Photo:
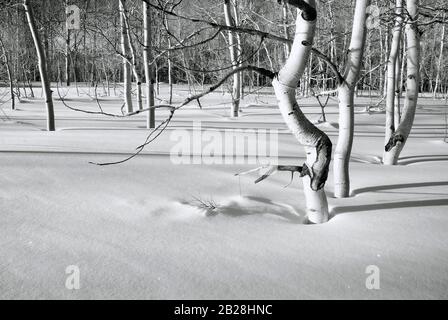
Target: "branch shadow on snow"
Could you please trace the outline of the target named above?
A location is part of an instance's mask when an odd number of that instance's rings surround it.
[[[226,206],[219,207],[222,214],[235,217],[247,215],[264,214],[270,214],[275,215],[284,219],[289,222],[299,224],[303,223],[303,217],[294,209],[288,205],[274,202],[269,199],[257,196],[245,196],[244,198],[248,200],[253,204],[249,205],[245,205],[244,203],[235,202],[231,202]]]
[[[278,217],[285,222],[296,224],[304,224],[304,215],[296,211],[293,207],[286,204],[278,203],[272,201],[266,198],[255,196],[246,196],[231,200],[225,203],[218,203],[207,215],[211,217],[219,215],[235,218],[246,216],[261,215],[273,215]],[[189,205],[202,209],[205,209],[201,206],[190,202]]]

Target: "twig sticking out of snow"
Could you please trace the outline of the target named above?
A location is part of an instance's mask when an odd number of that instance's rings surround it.
[[[206,215],[211,216],[217,215],[218,214],[217,209],[219,209],[219,204],[214,201],[213,199],[207,200],[206,200],[193,196],[193,203],[196,203],[195,206],[206,211]]]

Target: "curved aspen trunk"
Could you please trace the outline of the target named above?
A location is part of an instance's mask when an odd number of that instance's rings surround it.
[[[124,90],[124,95],[125,102],[127,109],[128,114],[133,111],[132,98],[132,90],[131,67],[129,64],[128,59],[123,58],[123,68]],[[120,21],[121,31],[121,42],[122,54],[127,57],[130,50],[129,45],[128,34],[125,19],[125,9],[124,4],[125,0],[119,0]]]
[[[239,113],[239,106],[241,95],[241,77],[239,71],[233,75],[233,87],[232,100],[231,117],[238,117]],[[231,62],[234,70],[238,67],[238,42],[235,34],[231,31],[228,32],[229,47]],[[231,11],[231,5],[230,0],[224,0],[224,12],[226,24],[228,26],[235,26]]]
[[[339,198],[348,197],[350,191],[349,168],[349,163],[353,140],[354,124],[354,97],[356,85],[358,80],[361,67],[366,34],[366,29],[365,25],[366,19],[366,9],[370,2],[369,0],[357,0],[354,15],[351,40],[344,75],[344,80],[338,87],[339,111],[339,134],[334,159],[334,180],[335,196]]]
[[[290,4],[303,10],[298,12],[296,23],[297,30],[288,60],[273,81],[273,85],[281,113],[288,127],[300,144],[304,145],[307,157],[304,169],[303,185],[306,202],[308,220],[313,223],[322,223],[328,221],[328,205],[324,187],[328,174],[332,145],[328,136],[312,124],[305,116],[298,105],[295,97],[297,85],[305,70],[310,54],[315,32],[317,15],[314,0],[307,1],[289,1]]]
[[[390,139],[390,138],[395,131],[395,96],[397,85],[396,87],[397,74],[396,76],[397,68],[397,58],[399,54],[401,38],[401,26],[402,20],[401,16],[402,12],[402,0],[396,0],[395,9],[395,15],[396,15],[389,57],[387,67],[387,79],[386,102],[386,112],[385,135],[385,145]],[[384,152],[383,157],[383,163],[386,156]]]
[[[406,34],[407,56],[407,76],[406,81],[407,87],[404,104],[404,113],[402,116],[402,121],[386,145],[385,150],[384,165],[395,165],[410,133],[414,121],[415,113],[418,97],[419,84],[420,76],[419,72],[420,66],[420,35],[416,23],[418,16],[418,0],[407,0],[407,5],[406,5],[410,18],[405,29]]]
[[[29,0],[24,0],[23,4],[28,22],[29,27],[32,35],[38,58],[38,63],[42,86],[46,103],[47,117],[47,131],[54,131],[55,129],[54,107],[53,106],[52,92],[49,81],[46,66],[45,55],[40,38],[39,34],[36,27],[34,19],[33,12],[31,8]]]
[[[146,108],[149,109],[147,117],[147,129],[155,128],[155,109],[150,107],[154,107],[154,75],[152,63],[151,40],[151,14],[149,5],[145,2],[143,2],[143,9],[144,31],[144,66],[146,82]]]

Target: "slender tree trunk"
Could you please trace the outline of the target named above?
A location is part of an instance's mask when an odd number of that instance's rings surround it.
[[[36,27],[35,23],[32,9],[30,5],[30,0],[24,0],[23,4],[28,22],[29,27],[31,32],[37,54],[40,74],[42,86],[46,103],[47,117],[47,131],[54,131],[55,129],[54,106],[53,108],[52,90],[51,90],[46,68],[45,54],[42,45],[39,34]]]
[[[407,56],[406,43],[407,42],[406,37],[406,31],[402,36],[402,46],[401,44],[402,50],[401,60],[400,75],[400,80],[399,84],[400,88],[400,97],[401,99],[402,95],[404,85],[405,65],[407,60]],[[397,125],[396,129],[398,127]]]
[[[169,93],[169,104],[172,104],[173,96],[173,87],[172,68],[171,53],[170,50],[167,54],[168,64],[168,75]],[[171,46],[171,40],[169,37],[168,42],[169,46]]]
[[[290,35],[289,28],[288,23],[289,25],[288,12],[288,4],[286,0],[283,1],[282,16],[282,20],[284,32],[284,35],[286,39],[290,39]],[[291,43],[287,42],[289,43],[285,43],[284,48],[284,58],[286,62],[291,50]]]
[[[386,145],[392,135],[395,131],[395,107],[396,77],[397,56],[399,55],[401,38],[402,8],[402,0],[396,0],[395,7],[395,23],[393,31],[392,39],[387,67],[387,81],[386,104],[386,112],[385,135],[385,143]],[[383,155],[383,160],[384,162],[385,153]]]
[[[172,104],[173,94],[173,89],[172,70],[171,52],[169,49],[167,53],[168,74],[169,94],[169,104]],[[168,47],[171,48],[172,44],[170,35],[168,34],[167,37]],[[165,15],[165,26],[167,30],[168,33],[169,33],[169,26],[167,17]]]
[[[10,64],[9,57],[3,42],[1,38],[0,39],[0,47],[1,47],[4,59],[6,71],[8,76],[11,104],[11,110],[15,110],[15,101],[14,86],[14,82]]]
[[[407,76],[406,81],[407,87],[404,105],[404,111],[401,122],[397,129],[391,137],[385,147],[386,155],[384,158],[384,164],[389,165],[393,165],[397,164],[399,156],[409,136],[414,121],[415,113],[418,97],[420,75],[419,71],[420,67],[420,36],[416,22],[418,17],[418,0],[406,0],[406,6],[410,19],[406,25],[405,29],[407,46]]]
[[[317,16],[314,0],[307,1],[296,1],[304,7],[304,11],[298,11],[296,27],[301,32],[296,32],[290,55],[286,63],[273,81],[273,85],[281,112],[284,119],[290,130],[301,144],[304,145],[307,157],[304,167],[309,169],[309,174],[304,176],[303,180],[303,184],[306,201],[308,220],[314,223],[321,223],[328,220],[328,206],[324,188],[328,173],[329,165],[331,158],[331,150],[332,146],[328,136],[313,125],[305,116],[298,105],[295,97],[297,84],[302,76],[306,67],[310,54],[315,32]]]
[[[241,67],[242,65],[243,50],[242,45],[241,37],[239,33],[235,33],[235,35],[237,46],[237,63],[238,63],[237,67]],[[240,17],[239,0],[233,0],[232,4],[234,16],[234,25],[239,27],[240,23]],[[240,101],[244,99],[244,72],[242,71],[238,73],[240,78],[239,81],[239,86],[240,94],[239,92]]]
[[[232,100],[231,117],[238,117],[239,113],[239,106],[241,95],[241,78],[238,72],[233,75],[233,87]],[[229,47],[231,62],[234,70],[238,67],[238,45],[236,35],[231,31],[228,32]],[[224,12],[226,24],[228,26],[235,26],[235,22],[232,16],[231,9],[231,0],[224,0]]]
[[[43,29],[42,27],[43,45],[46,59],[46,67],[48,74],[49,79],[51,79],[51,67],[49,42],[48,29],[48,24],[47,20],[48,12],[48,5],[47,1],[42,1],[42,8],[41,6],[42,13],[42,17]]]
[[[339,111],[339,134],[334,159],[334,172],[335,196],[339,198],[348,197],[350,191],[349,168],[349,163],[353,140],[354,126],[354,94],[361,67],[366,35],[366,29],[365,25],[366,19],[366,9],[370,2],[369,0],[357,0],[353,22],[352,33],[348,56],[345,69],[344,80],[338,87]]]
[[[328,8],[330,23],[330,40],[331,38],[330,47],[330,59],[336,64],[334,65],[338,65],[338,60],[337,51],[338,53],[337,46],[337,42],[334,35],[335,33],[335,21],[332,2],[328,2]],[[329,85],[330,85],[332,89],[335,87],[335,81],[331,78]],[[328,71],[329,70],[327,65],[326,67]],[[327,83],[327,81],[324,82]]]
[[[137,101],[138,109],[141,110],[143,109],[142,92],[141,84],[142,84],[140,75],[139,73],[137,59],[134,45],[133,44],[130,30],[130,26],[126,12],[126,7],[125,6],[123,2],[123,7],[125,10],[122,12],[124,13],[123,17],[126,28],[128,45],[130,56],[131,54],[131,63],[132,71],[134,75],[137,87]]]
[[[65,47],[65,81],[67,86],[70,86],[70,59],[70,29],[67,28],[66,32]],[[67,8],[68,4],[68,0],[65,1],[65,5]]]
[[[125,102],[127,109],[128,114],[133,111],[132,98],[132,80],[131,67],[129,63],[127,58],[123,58],[123,68],[124,90]],[[122,54],[127,57],[130,50],[129,45],[128,33],[126,24],[125,19],[125,0],[119,0],[120,21],[121,29],[121,42]]]
[[[402,91],[401,84],[401,67],[402,61],[404,58],[402,55],[401,45],[402,47],[402,41],[400,41],[400,46],[399,53],[396,60],[395,69],[395,91],[394,112],[394,128],[398,128],[399,124],[401,121],[401,89]]]
[[[433,97],[435,98],[437,94],[437,90],[439,89],[440,79],[440,72],[442,64],[444,47],[445,31],[445,25],[443,22],[442,26],[442,30],[440,46],[440,51],[438,60],[437,64],[436,73],[435,87],[434,85]],[[442,17],[443,21],[445,20],[445,16]]]
[[[155,128],[155,109],[151,107],[155,106],[154,105],[154,75],[152,62],[151,39],[152,41],[151,22],[151,13],[149,5],[145,2],[143,2],[143,9],[144,31],[144,64],[146,83],[146,108],[151,108],[153,109],[149,109],[147,119],[147,128]]]
[[[389,47],[389,28],[387,25],[385,36],[385,48],[384,61],[387,67],[388,60],[390,58],[388,57]],[[387,94],[387,77],[386,72],[387,74],[387,68],[381,68],[382,71],[384,71],[384,80],[382,84],[383,86],[383,96],[386,96]]]
[[[381,26],[379,29],[379,34],[380,54],[380,62],[387,59],[387,53],[388,52],[384,53],[383,33]],[[383,82],[383,69],[385,68],[380,67],[378,71],[379,80],[378,81],[378,96],[379,94],[382,98],[382,91],[381,93]],[[388,37],[385,37],[386,39],[385,39],[387,43],[387,38]],[[387,28],[386,31],[387,33]]]

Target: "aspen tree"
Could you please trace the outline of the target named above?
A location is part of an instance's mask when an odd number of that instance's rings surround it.
[[[124,90],[124,98],[128,114],[133,111],[132,96],[132,80],[131,67],[128,61],[127,56],[130,50],[129,45],[128,34],[127,27],[125,19],[125,0],[119,0],[120,23],[121,29],[121,47],[123,56],[123,68]]]
[[[316,127],[305,117],[298,104],[295,97],[297,85],[303,74],[310,56],[316,27],[317,13],[314,0],[290,0],[288,3],[298,8],[296,24],[296,32],[290,54],[285,64],[274,79],[273,84],[279,107],[284,120],[295,137],[305,148],[307,157],[302,174],[304,191],[306,202],[308,220],[313,223],[322,223],[327,221],[329,217],[327,200],[324,187],[328,174],[332,145],[327,135]]]
[[[45,54],[35,22],[30,0],[24,0],[23,3],[28,24],[32,36],[38,59],[38,63],[40,76],[46,105],[47,117],[47,131],[55,131],[55,122],[53,102],[52,96],[52,92],[49,81],[46,66],[46,59]]]
[[[414,121],[419,89],[420,75],[420,35],[417,24],[418,14],[418,0],[406,0],[406,7],[409,17],[405,28],[407,52],[406,74],[406,93],[404,99],[404,111],[401,122],[385,146],[385,155],[383,161],[385,165],[393,165],[397,164],[399,156],[409,136]]]
[[[369,0],[357,0],[356,3],[351,38],[343,80],[338,86],[339,114],[339,135],[334,157],[334,188],[335,196],[339,198],[348,197],[350,192],[349,165],[351,151],[353,142],[354,126],[354,95],[361,68],[366,35],[366,9],[370,2]]]
[[[151,30],[151,13],[149,5],[143,0],[143,10],[144,32],[144,64],[146,83],[146,106],[149,110],[148,109],[147,122],[147,128],[155,128],[155,109],[153,108],[154,104],[154,75],[152,62],[151,39],[152,35]]]

